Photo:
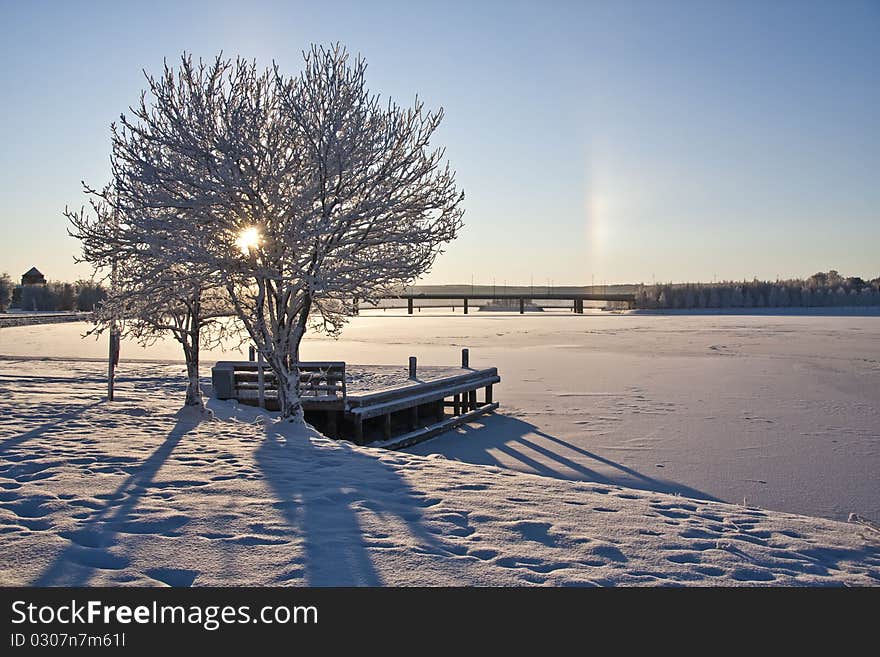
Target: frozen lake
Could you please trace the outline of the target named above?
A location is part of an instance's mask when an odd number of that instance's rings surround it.
[[[399,311],[368,311],[352,321],[338,341],[316,336],[307,337],[302,352],[305,359],[335,359],[352,363],[404,365],[411,354],[427,365],[455,365],[462,347],[470,348],[473,367],[498,366],[502,381],[495,392],[501,412],[469,426],[410,449],[418,454],[439,453],[449,458],[479,464],[491,464],[558,478],[587,480],[757,506],[843,520],[852,512],[880,522],[880,316],[738,315],[658,315],[550,312],[523,315],[474,312],[470,315],[426,310],[411,316]],[[84,323],[0,329],[0,356],[99,358],[106,355],[106,340],[80,339]],[[121,358],[180,360],[179,349],[172,341],[146,348],[124,344]],[[218,351],[203,354],[204,364],[235,355]]]

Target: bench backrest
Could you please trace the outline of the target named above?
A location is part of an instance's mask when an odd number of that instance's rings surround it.
[[[220,361],[212,369],[212,378],[216,396],[220,399],[239,398],[239,392],[245,390],[250,391],[258,389],[261,368],[263,373],[264,391],[277,391],[277,378],[268,364],[251,361]],[[298,362],[299,378],[299,393],[300,397],[346,399],[346,387],[345,362],[337,361]]]

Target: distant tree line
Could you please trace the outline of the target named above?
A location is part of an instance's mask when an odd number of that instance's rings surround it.
[[[652,309],[746,308],[787,307],[880,306],[880,277],[868,281],[858,277],[843,277],[835,270],[817,273],[806,279],[791,279],[772,282],[755,280],[738,282],[728,281],[713,283],[703,283],[642,285],[636,291],[635,307]]]
[[[12,306],[28,311],[93,311],[107,298],[106,290],[98,283],[86,280],[81,280],[74,283],[51,281],[44,285],[30,285],[16,286],[7,273],[0,274],[0,312],[5,312]]]
[[[0,312],[6,312],[10,304],[14,287],[12,281],[7,273],[0,274]]]

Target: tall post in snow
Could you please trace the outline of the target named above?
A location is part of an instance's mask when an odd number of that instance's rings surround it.
[[[264,360],[262,350],[258,350],[257,354],[258,358],[257,365],[258,387],[258,403],[260,408],[265,408],[265,385]]]
[[[107,401],[114,401],[115,389],[115,371],[118,364],[120,347],[120,338],[118,325],[117,323],[118,319],[114,312],[111,322],[109,334],[108,375],[108,386]],[[115,295],[117,291],[118,277],[117,266],[118,260],[114,257],[112,261],[111,270],[111,279],[110,283],[111,291],[111,297]],[[119,220],[118,211],[119,197],[117,192],[114,199],[113,220],[114,232],[118,233]]]

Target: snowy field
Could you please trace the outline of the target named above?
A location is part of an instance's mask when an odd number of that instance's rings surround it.
[[[591,584],[880,583],[880,532],[870,525],[880,519],[880,316],[687,316],[544,313],[537,315],[418,313],[412,317],[391,311],[362,314],[337,341],[312,337],[303,348],[304,358],[404,365],[409,354],[430,365],[455,365],[462,347],[470,347],[472,367],[497,366],[503,379],[495,394],[502,412],[399,454],[361,448],[302,433],[285,436],[255,421],[256,410],[213,401],[211,421],[176,414],[183,396],[183,365],[127,360],[179,361],[174,343],[123,347],[118,404],[102,403],[105,365],[81,359],[104,357],[106,341],[79,340],[82,323],[0,329],[0,541],[0,582],[10,584]],[[205,376],[210,362],[236,356],[219,352],[205,354]],[[843,524],[851,512],[867,520]]]
[[[311,337],[304,342],[303,358],[406,366],[408,356],[417,355],[420,364],[457,365],[461,347],[470,347],[472,367],[497,366],[502,379],[494,397],[502,404],[499,414],[411,449],[418,454],[439,453],[454,459],[555,477],[612,484],[844,520],[853,512],[880,523],[880,316],[726,315],[587,314],[581,316],[559,311],[536,314],[473,313],[467,316],[425,310],[410,317],[400,311],[364,313],[347,326],[340,341]],[[0,355],[106,358],[107,341],[81,340],[84,323],[0,329]],[[165,342],[146,350],[124,344],[121,357],[181,360],[176,342]],[[239,356],[218,351],[203,354],[206,376],[211,361]]]
[[[213,419],[178,410],[183,391],[179,365],[129,364],[119,382],[117,403],[101,402],[103,365],[89,362],[5,360],[0,369],[0,584],[75,585],[355,585],[489,585],[824,584],[877,585],[880,581],[880,532],[861,522],[844,523],[588,482],[536,476],[501,467],[460,463],[437,455],[423,456],[358,447],[257,422],[257,410],[212,400]]]

